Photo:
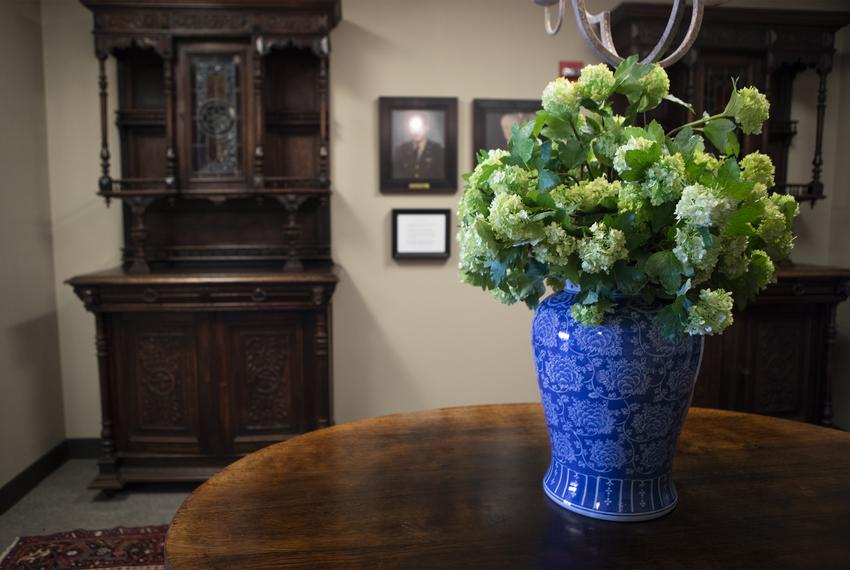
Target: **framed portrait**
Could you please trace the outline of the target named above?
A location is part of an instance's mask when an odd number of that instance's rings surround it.
[[[542,108],[540,100],[484,99],[473,99],[473,168],[475,164],[475,157],[480,149],[502,149],[506,150],[513,126],[533,119],[537,111]]]
[[[380,172],[381,193],[454,193],[457,187],[457,98],[430,98],[380,97],[379,102]]]
[[[447,259],[450,255],[450,221],[451,215],[449,209],[392,209],[392,258],[397,259]]]

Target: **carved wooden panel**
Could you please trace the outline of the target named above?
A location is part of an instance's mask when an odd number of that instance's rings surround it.
[[[199,355],[195,320],[191,315],[163,314],[144,315],[128,313],[115,315],[117,343],[116,359],[120,381],[116,389],[117,403],[123,410],[118,428],[120,440],[130,449],[148,449],[193,451],[200,452],[202,445],[202,428],[199,421]]]
[[[241,312],[237,313],[221,313],[217,323],[217,334],[222,350],[219,355],[222,377],[220,381],[224,383],[229,397],[224,404],[228,409],[229,425],[225,426],[226,433],[225,440],[233,446],[233,451],[242,452],[249,451],[271,441],[279,441],[285,434],[303,431],[304,417],[304,344],[305,320],[296,313],[271,313]]]
[[[774,312],[771,314],[759,314],[755,332],[755,349],[759,356],[753,390],[753,411],[766,414],[799,416],[802,410],[803,386],[800,380],[806,375],[805,359],[806,353],[799,348],[808,345],[810,332],[808,318]]]

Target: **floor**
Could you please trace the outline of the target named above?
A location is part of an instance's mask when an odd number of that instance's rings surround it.
[[[155,485],[135,486],[114,495],[110,498],[97,491],[88,490],[86,486],[96,475],[96,465],[94,460],[77,460],[69,461],[45,479],[25,497],[0,517],[0,554],[4,551],[16,537],[22,536],[46,534],[77,529],[99,529],[120,526],[140,526],[165,524],[169,523],[177,509],[193,488],[193,485]]]

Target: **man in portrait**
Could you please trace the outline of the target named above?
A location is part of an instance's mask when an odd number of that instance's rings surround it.
[[[397,145],[393,153],[393,177],[399,179],[441,179],[445,177],[445,151],[443,145],[430,138],[432,126],[431,113],[422,112],[410,115],[405,126],[406,133],[410,139]]]

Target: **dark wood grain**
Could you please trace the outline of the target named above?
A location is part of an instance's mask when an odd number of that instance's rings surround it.
[[[679,507],[666,518],[644,523],[613,523],[585,518],[552,505],[543,494],[540,481],[549,461],[549,443],[539,404],[518,404],[447,409],[369,419],[307,434],[252,454],[212,478],[189,497],[175,516],[167,540],[167,560],[174,570],[305,568],[549,569],[564,568],[849,568],[850,556],[850,434],[776,418],[692,408],[679,443],[674,472],[680,498]]]

